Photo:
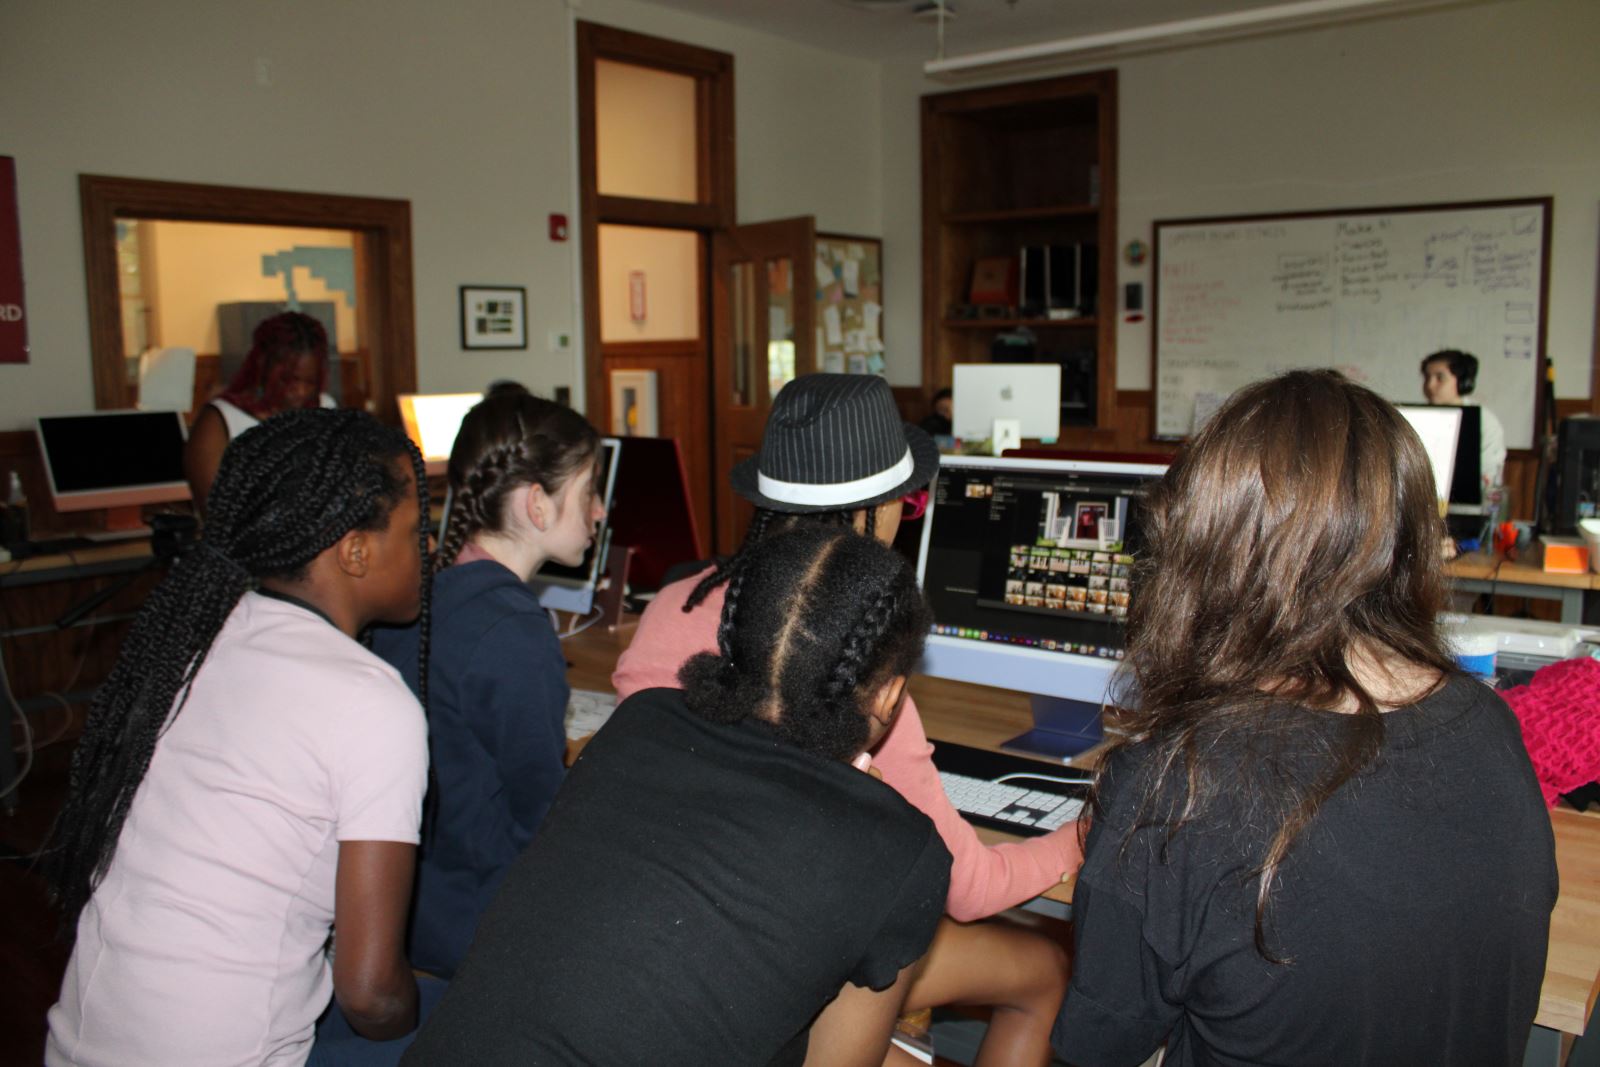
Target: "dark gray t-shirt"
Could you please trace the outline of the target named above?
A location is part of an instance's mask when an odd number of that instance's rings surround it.
[[[1557,892],[1553,832],[1513,715],[1497,695],[1475,680],[1457,676],[1420,704],[1384,714],[1385,737],[1376,765],[1338,789],[1292,847],[1267,912],[1268,948],[1291,963],[1269,964],[1254,946],[1257,866],[1278,824],[1247,767],[1306,777],[1317,774],[1349,717],[1286,705],[1284,728],[1269,739],[1219,736],[1211,758],[1238,766],[1234,790],[1162,849],[1163,830],[1141,829],[1122,858],[1120,848],[1145,790],[1146,753],[1125,749],[1109,768],[1105,813],[1091,829],[1074,899],[1076,949],[1073,979],[1053,1037],[1060,1055],[1078,1067],[1141,1063],[1169,1034],[1168,1065],[1520,1065],[1543,978],[1550,914]]]
[[[634,1063],[669,1065],[800,1063],[811,1021],[846,982],[882,989],[928,949],[946,898],[950,858],[931,822],[888,786],[842,763],[810,756],[785,743],[765,723],[713,724],[688,710],[677,690],[652,689],[625,700],[573,766],[530,848],[513,864],[448,992],[403,1060],[406,1065]]]

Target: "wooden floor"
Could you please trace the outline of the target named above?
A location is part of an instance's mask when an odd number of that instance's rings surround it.
[[[0,1067],[35,1067],[42,1062],[46,1029],[45,1016],[57,995],[68,952],[57,938],[57,912],[49,905],[42,880],[32,870],[34,854],[38,851],[65,796],[73,742],[64,740],[37,752],[33,768],[19,788],[19,810],[9,817],[0,812],[0,976]]]

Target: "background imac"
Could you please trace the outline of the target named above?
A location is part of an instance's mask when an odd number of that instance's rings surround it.
[[[184,474],[183,459],[187,430],[182,413],[174,411],[119,411],[88,414],[38,417],[36,430],[54,508],[59,512],[107,509],[107,529],[129,531],[141,528],[139,509],[142,505],[186,501],[192,497]]]
[[[1442,501],[1449,501],[1456,468],[1456,454],[1461,432],[1463,408],[1454,406],[1397,405],[1397,408],[1418,435],[1429,458],[1433,473],[1437,496]]]
[[[1060,394],[1061,386],[1061,365],[1054,363],[983,363],[953,365],[952,422],[954,436],[968,440],[982,440],[991,437],[995,418],[1012,418],[1021,421],[1021,437],[1054,439],[1059,435],[1061,420]]]
[[[461,424],[468,411],[483,399],[483,393],[458,393],[454,394],[399,394],[397,400],[403,425],[408,436],[423,455],[426,471],[431,476],[446,474],[448,460]]]
[[[946,456],[932,491],[917,571],[935,618],[922,669],[925,674],[1025,692],[1034,697],[1036,729],[1006,745],[1062,759],[1098,739],[1098,712],[1122,653],[1132,566],[1142,544],[1138,513],[1144,493],[1166,470],[1164,464]]]

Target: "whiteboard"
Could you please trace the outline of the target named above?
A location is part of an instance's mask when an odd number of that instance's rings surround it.
[[[1422,402],[1420,361],[1434,351],[1451,347],[1476,355],[1481,366],[1471,400],[1489,408],[1501,419],[1509,448],[1532,448],[1544,345],[1550,199],[1475,204],[1407,207],[1246,218],[1175,220],[1156,222],[1153,348],[1156,438],[1187,437],[1226,395],[1253,381],[1292,369],[1333,366],[1394,402]]]

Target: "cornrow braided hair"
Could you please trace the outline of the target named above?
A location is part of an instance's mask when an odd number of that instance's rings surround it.
[[[313,409],[283,412],[240,435],[226,449],[210,496],[203,540],[181,558],[140,609],[110,675],[95,694],[70,771],[68,799],[56,822],[41,868],[62,908],[63,934],[72,938],[80,911],[111,864],[125,818],[164,729],[178,715],[216,637],[243,595],[264,579],[294,580],[303,577],[309,564],[351,530],[383,529],[407,488],[398,463],[410,462],[420,520],[419,551],[426,560],[428,497],[422,458],[404,435],[355,410]],[[425,702],[428,647],[429,584],[425,565],[421,573],[419,698]]]
[[[909,674],[920,656],[932,619],[908,563],[896,551],[850,529],[809,523],[768,535],[747,546],[724,566],[728,587],[718,632],[718,652],[697,654],[684,665],[679,675],[687,705],[705,719],[734,724],[752,716],[770,723],[787,743],[827,759],[848,760],[865,748],[869,735],[869,699],[891,677]]]
[[[758,508],[739,547],[734,554],[710,569],[691,592],[682,609],[685,614],[696,608],[718,587],[728,582],[739,566],[744,555],[770,535],[805,526],[853,530],[856,509],[800,513],[779,512]],[[877,507],[867,507],[865,511],[865,536],[875,537]]]
[[[570,408],[519,389],[496,389],[466,414],[452,449],[448,470],[452,494],[451,513],[433,563],[436,571],[453,564],[469,539],[482,531],[503,532],[505,525],[505,501],[511,492],[523,485],[537,484],[554,496],[574,473],[594,462],[599,450],[599,434],[591,424]]]

